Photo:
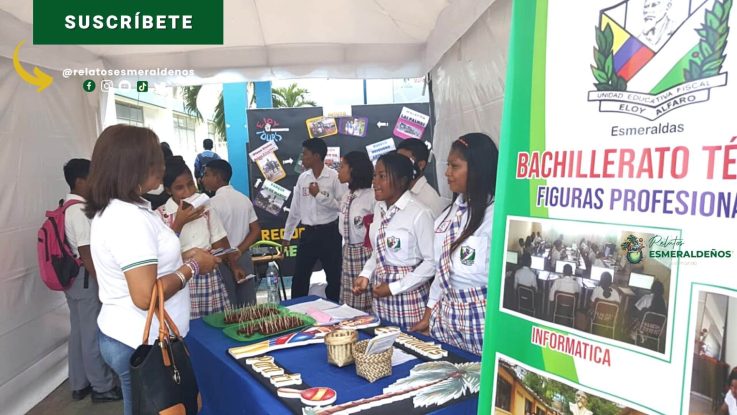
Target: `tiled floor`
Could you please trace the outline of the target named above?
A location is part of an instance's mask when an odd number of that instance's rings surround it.
[[[122,402],[105,403],[93,404],[89,397],[81,401],[73,401],[71,398],[71,391],[67,381],[65,381],[41,402],[29,411],[27,415],[117,415],[122,414],[123,408]],[[326,282],[324,271],[314,272],[311,281],[310,294],[319,295],[324,296],[324,290]],[[260,303],[265,302],[267,297],[265,281],[262,282],[257,291],[257,301]],[[291,278],[285,279],[288,298],[291,295]]]

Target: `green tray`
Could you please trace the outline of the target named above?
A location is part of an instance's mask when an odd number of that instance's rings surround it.
[[[312,326],[316,323],[315,319],[307,315],[300,313],[289,312],[282,315],[289,315],[301,318],[304,324],[294,328],[268,335],[258,334],[248,337],[242,335],[238,333],[238,325],[231,325],[224,328],[223,333],[227,336],[239,342],[254,342],[278,336],[287,333],[300,330],[304,328]]]
[[[207,324],[213,327],[218,328],[224,328],[230,326],[236,326],[240,323],[228,324],[224,323],[224,312],[218,312],[202,317],[202,320]],[[279,305],[277,310],[281,311],[279,315],[283,315],[289,313],[288,309]],[[257,321],[256,319],[252,321]]]

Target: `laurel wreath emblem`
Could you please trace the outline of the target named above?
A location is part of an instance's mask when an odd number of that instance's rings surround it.
[[[726,57],[725,52],[729,30],[728,21],[733,1],[731,0],[716,0],[712,9],[705,12],[705,20],[701,27],[696,30],[701,39],[698,45],[698,51],[693,52],[687,69],[684,69],[684,77],[686,81],[693,81],[717,75],[720,71],[723,63]]]
[[[602,31],[598,25],[595,29],[596,35],[596,47],[593,48],[595,65],[591,65],[592,72],[597,82],[594,85],[598,91],[626,91],[627,84],[625,80],[615,73],[613,61],[613,33],[611,28],[608,23]]]

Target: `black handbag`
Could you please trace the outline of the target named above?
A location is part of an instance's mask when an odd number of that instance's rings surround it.
[[[164,294],[163,283],[158,279],[153,289],[141,345],[135,350],[130,360],[130,369],[132,385],[132,397],[133,413],[137,415],[196,415],[201,410],[201,400],[187,348],[175,325],[164,308]],[[148,344],[149,330],[155,313],[159,322],[159,334],[153,345]]]

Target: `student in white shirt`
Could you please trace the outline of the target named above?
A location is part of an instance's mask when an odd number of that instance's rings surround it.
[[[152,291],[157,279],[163,283],[166,310],[182,336],[186,336],[189,328],[189,290],[185,288],[188,281],[199,272],[210,272],[220,260],[203,250],[196,248],[181,254],[178,238],[150,208],[150,204],[142,199],[142,194],[158,187],[162,180],[164,164],[158,138],[154,132],[146,128],[124,125],[115,125],[105,129],[96,142],[93,153],[89,178],[90,191],[85,213],[92,219],[90,235],[91,254],[95,267],[102,306],[98,319],[100,352],[106,362],[120,378],[125,415],[132,415],[130,359],[136,347],[140,346]],[[158,321],[153,319],[150,332],[155,337],[159,329]]]
[[[256,291],[254,275],[254,268],[249,248],[260,239],[261,228],[252,203],[248,197],[234,188],[229,184],[232,174],[232,168],[227,161],[221,159],[210,161],[205,168],[202,182],[208,192],[215,193],[209,203],[210,207],[220,219],[226,231],[231,247],[238,249],[238,263],[245,271],[247,278],[237,285],[228,267],[221,267],[221,270],[230,301],[235,305],[256,304]]]
[[[413,164],[414,168],[419,172],[410,185],[410,191],[414,199],[423,204],[431,210],[434,220],[449,205],[448,201],[440,197],[437,191],[429,184],[424,176],[424,171],[428,164],[429,156],[430,152],[426,145],[419,139],[407,139],[401,141],[397,147],[397,153],[409,158]]]
[[[434,248],[436,271],[422,321],[411,328],[416,331],[430,330],[431,337],[478,355],[482,353],[487,297],[488,278],[498,151],[491,138],[482,133],[470,133],[461,137],[452,143],[447,162],[446,176],[450,190],[454,193],[454,201],[434,222]]]
[[[525,286],[531,288],[533,291],[537,291],[537,276],[531,268],[531,255],[528,253],[524,253],[521,257],[520,263],[522,266],[515,272],[514,277],[514,289],[516,290],[519,285]]]
[[[433,220],[431,211],[424,205],[416,201],[409,191],[410,182],[417,173],[409,159],[394,152],[381,155],[376,164],[373,182],[374,194],[377,201],[373,222],[370,227],[369,233],[374,250],[354,283],[354,294],[359,295],[367,290],[370,282],[372,286],[374,312],[381,318],[407,329],[422,319],[431,280],[436,271],[433,250]]]
[[[720,408],[720,413],[723,414],[733,415],[737,415],[737,376],[730,374],[729,379],[729,389],[725,395],[724,402]]]
[[[343,240],[343,256],[340,302],[360,310],[371,313],[372,298],[368,291],[358,295],[353,294],[353,285],[364,265],[371,255],[372,249],[364,245],[366,234],[365,221],[367,217],[372,217],[376,203],[373,190],[371,187],[374,169],[372,163],[365,152],[355,151],[345,154],[342,158],[338,177],[341,183],[347,183],[350,191],[343,196],[339,216],[339,227]]]
[[[285,251],[288,247],[295,229],[300,222],[305,228],[301,235],[297,251],[295,268],[292,286],[292,298],[306,296],[309,292],[311,274],[315,263],[319,259],[325,271],[327,282],[326,297],[334,302],[339,302],[342,260],[341,237],[338,226],[338,216],[340,200],[347,191],[347,186],[339,182],[337,172],[325,166],[324,161],[328,147],[320,137],[303,141],[302,163],[305,169],[300,175],[293,190],[289,214],[285,226],[284,238],[282,242]]]
[[[555,294],[558,292],[563,292],[571,294],[578,294],[581,288],[578,282],[572,275],[573,269],[570,264],[566,264],[563,269],[563,276],[555,280],[550,290],[549,301],[553,302],[555,299]]]
[[[65,292],[70,318],[70,331],[68,351],[68,361],[69,381],[72,391],[72,400],[81,400],[91,393],[93,402],[113,401],[122,399],[121,391],[115,386],[113,373],[101,357],[97,333],[97,319],[101,306],[99,298],[95,270],[90,251],[90,221],[84,214],[84,204],[89,193],[88,176],[91,162],[86,159],[71,159],[63,167],[65,179],[70,188],[70,193],[65,196],[64,203],[74,201],[79,202],[69,206],[65,211],[64,222],[66,239],[74,255],[82,260],[83,266],[71,285]]]
[[[177,156],[168,159],[165,164],[165,172],[163,180],[164,188],[171,197],[165,204],[157,209],[163,220],[179,237],[182,251],[194,248],[200,248],[208,251],[219,248],[227,250],[230,246],[226,231],[215,211],[204,206],[195,209],[183,201],[196,193],[197,189],[192,173],[182,158]],[[197,275],[189,282],[191,307],[190,318],[194,319],[224,310],[230,303],[219,267],[210,272]],[[229,267],[236,282],[244,280],[246,276],[245,270],[237,263],[237,252],[222,257],[224,263]]]
[[[611,287],[612,282],[613,278],[610,272],[603,272],[600,277],[599,285],[593,289],[590,301],[593,307],[596,301],[597,300],[601,300],[615,303],[620,304],[621,298],[618,291]]]

